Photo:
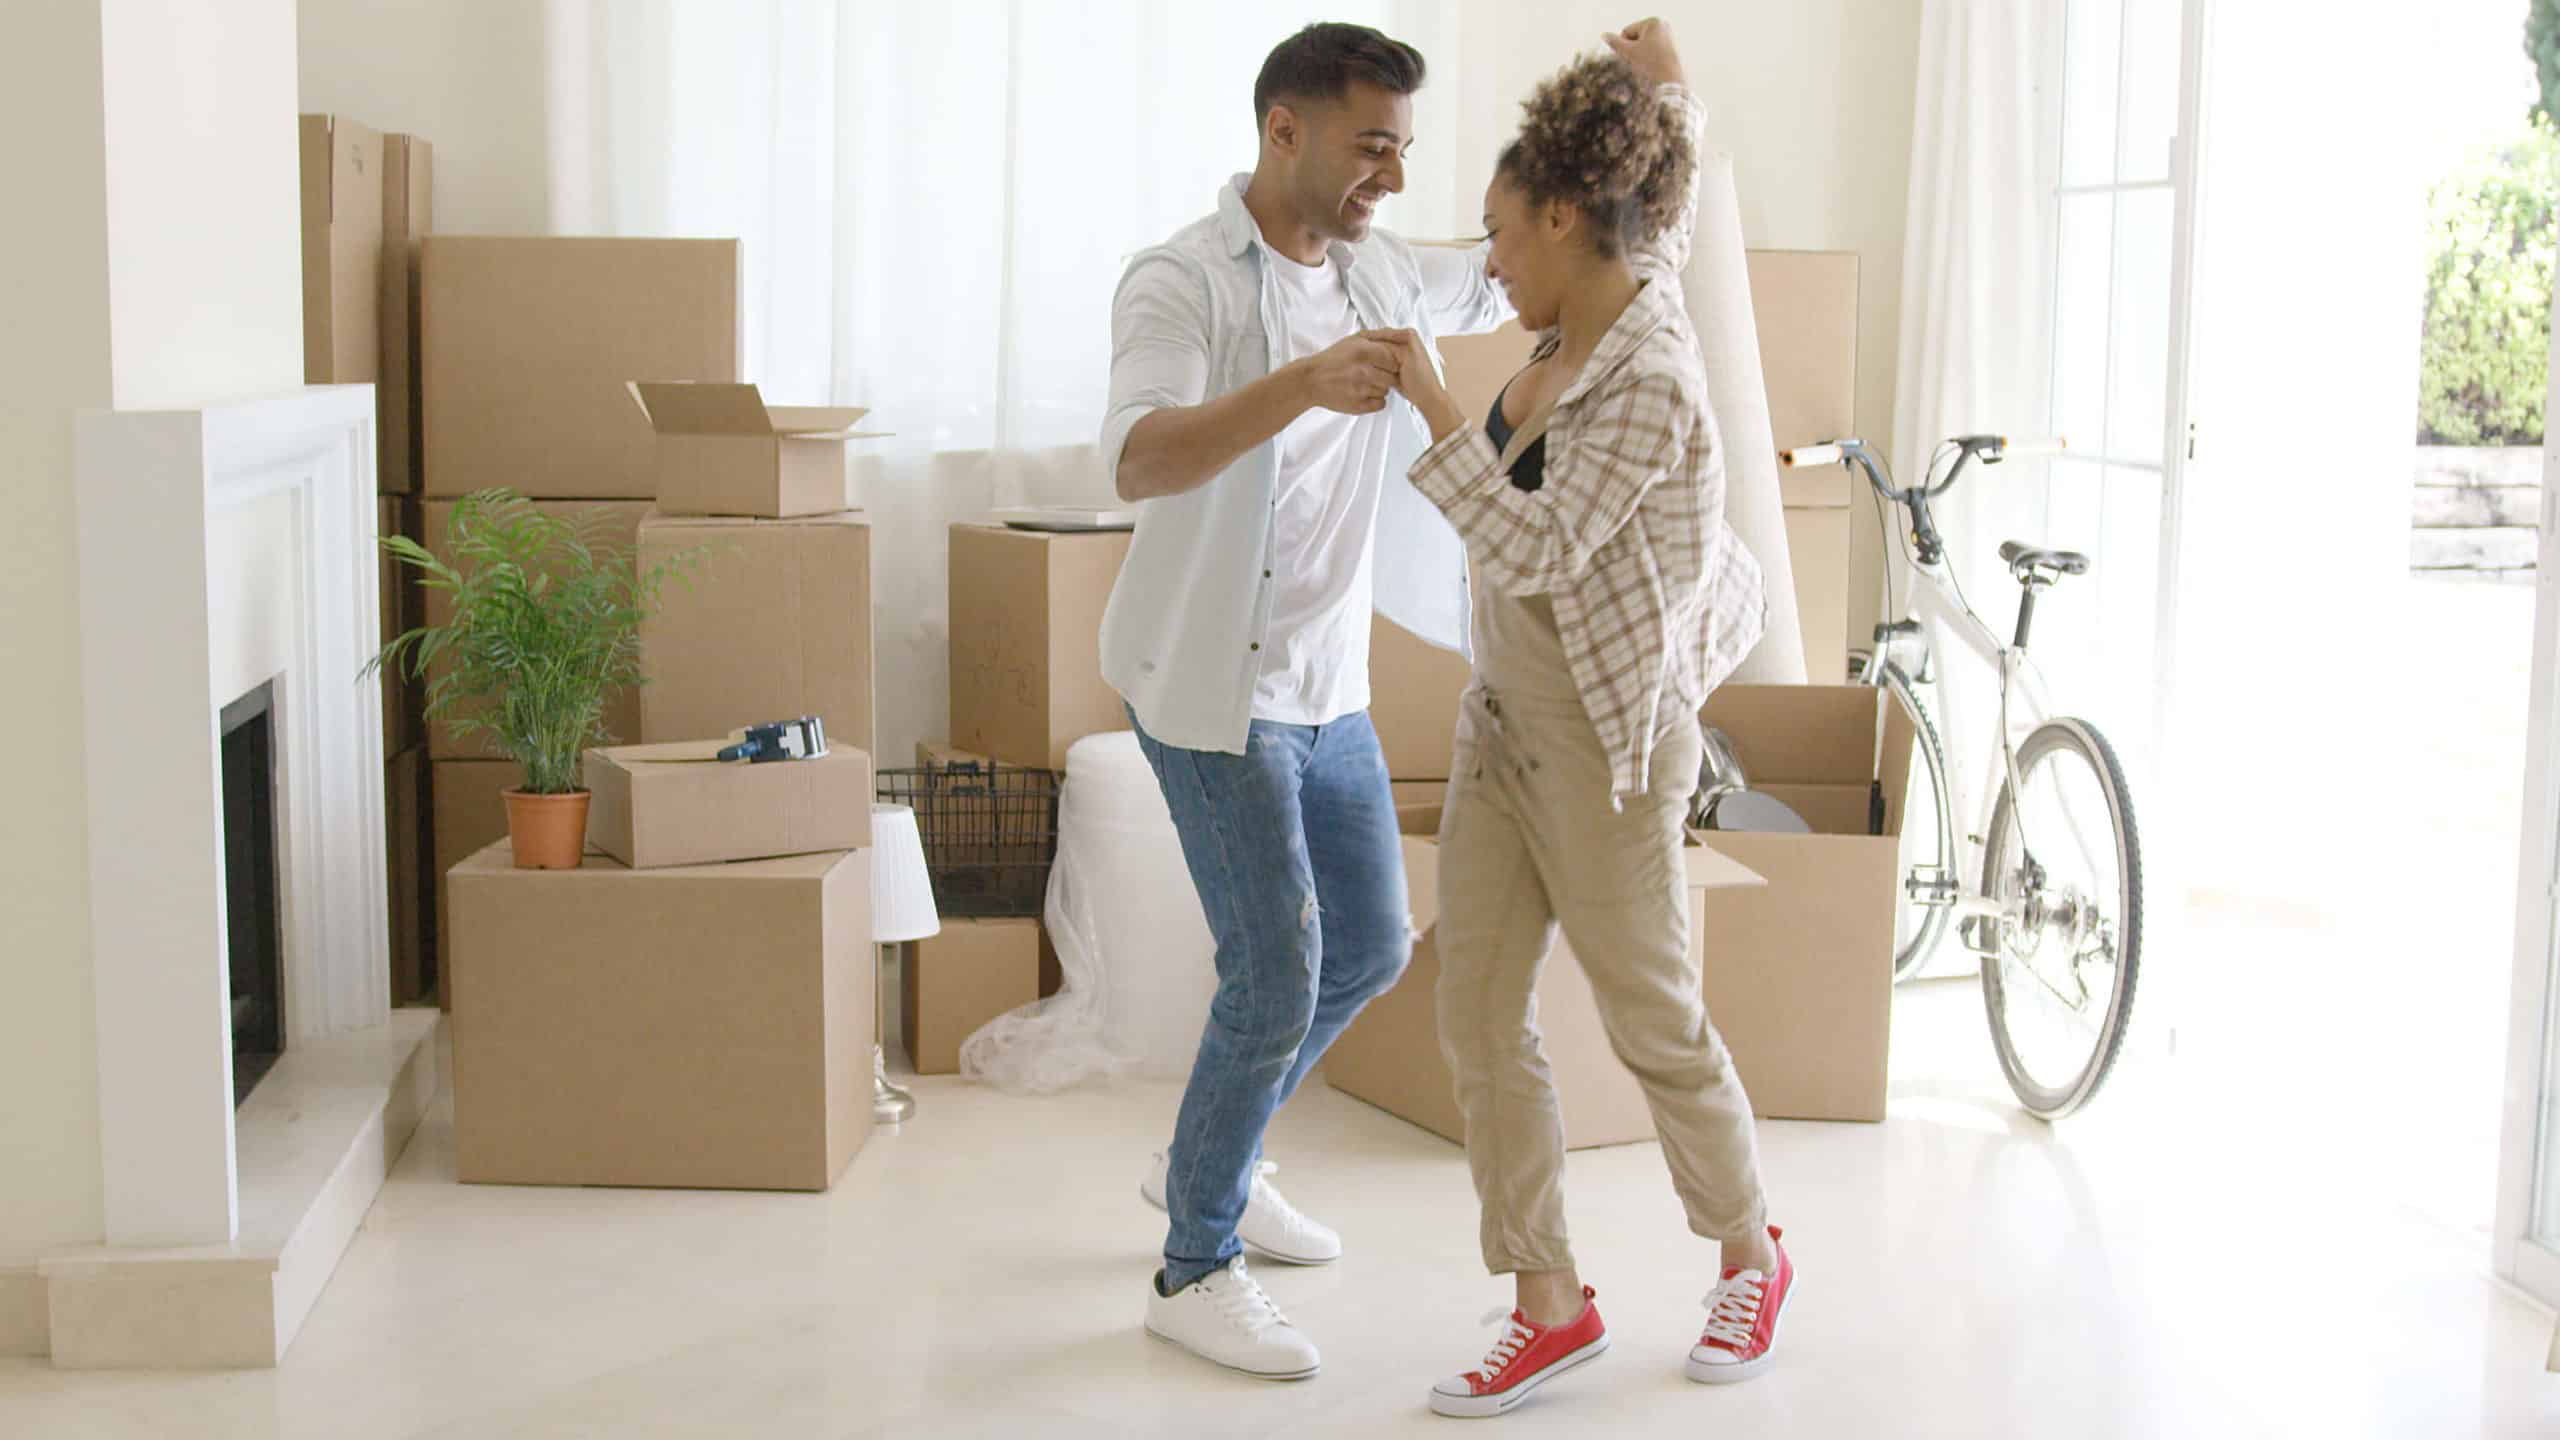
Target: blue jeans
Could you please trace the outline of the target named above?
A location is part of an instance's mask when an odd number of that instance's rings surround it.
[[[1317,728],[1254,720],[1244,756],[1164,746],[1139,729],[1141,747],[1160,781],[1215,943],[1219,982],[1178,1118],[1169,1157],[1164,1285],[1169,1292],[1221,1267],[1241,1250],[1235,1231],[1246,1205],[1267,1122],[1366,1003],[1393,985],[1411,957],[1410,919],[1392,791],[1376,734],[1365,711]]]

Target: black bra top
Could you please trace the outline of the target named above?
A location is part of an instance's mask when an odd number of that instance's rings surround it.
[[[1514,488],[1533,493],[1542,487],[1546,435],[1541,434],[1527,445],[1515,460],[1508,477]],[[1486,422],[1485,431],[1498,453],[1509,447],[1515,429],[1503,415],[1502,394],[1507,394],[1507,383],[1502,393],[1496,396]]]

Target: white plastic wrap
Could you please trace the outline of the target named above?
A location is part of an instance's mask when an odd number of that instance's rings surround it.
[[[1160,789],[1131,731],[1091,736],[1072,747],[1060,798],[1059,845],[1046,899],[1046,921],[1063,975],[1059,993],[989,1021],[961,1045],[962,1074],[1013,1092],[1052,1092],[1094,1077],[1181,1078],[1191,1067],[1216,985],[1215,949]]]
[[[1763,569],[1767,598],[1767,631],[1730,679],[1739,683],[1804,684],[1808,676],[1771,421],[1749,283],[1748,267],[1731,154],[1710,151],[1699,156],[1697,227],[1684,283],[1688,309],[1700,342],[1710,402],[1726,452],[1726,519]],[[1841,676],[1811,677],[1835,685]]]

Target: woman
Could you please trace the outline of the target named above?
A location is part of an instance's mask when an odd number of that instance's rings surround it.
[[[1599,1356],[1610,1342],[1568,1248],[1561,1190],[1565,1136],[1535,1023],[1533,988],[1560,924],[1585,968],[1614,1049],[1644,1087],[1691,1230],[1722,1245],[1707,1327],[1688,1357],[1692,1380],[1739,1381],[1766,1369],[1794,1271],[1766,1218],[1749,1101],[1705,1009],[1691,963],[1683,817],[1701,767],[1700,704],[1760,636],[1764,607],[1760,570],[1724,522],[1720,446],[1677,276],[1688,251],[1702,110],[1687,90],[1668,28],[1647,20],[1540,85],[1485,197],[1491,274],[1540,341],[1533,359],[1480,420],[1459,413],[1415,340],[1405,340],[1400,385],[1436,438],[1410,477],[1466,538],[1474,578],[1475,676],[1464,703],[1442,829],[1439,1030],[1465,1116],[1487,1268],[1515,1276],[1517,1306],[1483,1364],[1434,1386],[1431,1407],[1452,1416],[1502,1414],[1546,1380]]]

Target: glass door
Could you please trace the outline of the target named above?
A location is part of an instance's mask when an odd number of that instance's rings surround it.
[[[2182,471],[2192,452],[2185,400],[2194,246],[2204,0],[2066,0],[2059,70],[2059,171],[2054,192],[2050,422],[2071,448],[2049,463],[2038,539],[2091,554],[2094,565],[2083,593],[2056,607],[2049,644],[2040,626],[2039,653],[2068,709],[2099,719],[2138,776],[2151,774],[2169,673]]]
[[[2502,1181],[2496,1231],[2497,1265],[2503,1274],[2547,1304],[2560,1305],[2560,546],[2555,546],[2555,507],[2560,505],[2560,440],[2546,435],[2538,565],[2535,661],[2520,865],[2516,968],[2511,1016],[2510,1071],[2502,1146]],[[2560,310],[2556,310],[2550,413],[2560,418]]]

